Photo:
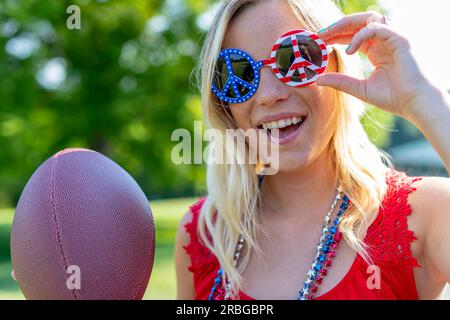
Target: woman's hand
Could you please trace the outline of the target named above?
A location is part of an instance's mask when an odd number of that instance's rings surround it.
[[[369,78],[361,80],[337,73],[325,73],[318,78],[317,85],[332,87],[350,94],[368,103],[395,114],[406,117],[415,108],[421,107],[432,91],[431,86],[420,70],[411,52],[408,40],[390,28],[386,23],[384,16],[374,12],[365,12],[350,15],[345,17],[323,30],[319,31],[319,36],[327,45],[338,44],[349,44],[346,54],[354,54],[359,50],[366,55],[375,68]]]

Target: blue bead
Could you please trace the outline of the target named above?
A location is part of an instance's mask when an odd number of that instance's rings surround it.
[[[325,256],[324,255],[320,255],[319,260],[321,261],[319,262],[324,262],[325,260]]]
[[[315,269],[318,271],[322,270],[321,269],[322,264],[320,263],[321,264],[316,264]]]

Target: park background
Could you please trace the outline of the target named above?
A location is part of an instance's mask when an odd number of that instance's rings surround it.
[[[132,175],[143,189],[150,201],[156,225],[156,254],[153,272],[145,299],[175,299],[175,278],[173,250],[176,229],[182,216],[195,199],[205,194],[205,165],[175,165],[171,160],[171,152],[176,143],[171,141],[171,133],[178,128],[186,128],[193,133],[193,120],[201,120],[200,99],[192,79],[203,39],[218,2],[210,0],[129,0],[125,1],[91,0],[68,1],[30,0],[24,1],[0,0],[0,299],[23,299],[17,283],[11,279],[11,272],[9,240],[15,205],[27,181],[40,164],[59,150],[70,147],[83,147],[99,151],[114,160]],[[373,142],[393,155],[397,167],[411,174],[447,175],[440,159],[416,128],[404,120],[369,106],[368,116],[362,120]],[[435,36],[439,42],[440,23],[449,23],[446,18],[438,19],[434,14],[424,23],[424,11],[433,7],[439,12],[449,12],[439,7],[449,5],[443,0],[430,0],[424,10],[417,0],[348,0],[338,1],[346,14],[370,9],[390,14],[399,27],[412,37],[427,39],[427,49],[432,42],[428,37]],[[439,53],[446,50],[437,46],[433,56],[429,50],[423,53],[423,66],[436,80],[450,88],[449,64],[434,66],[433,62],[443,60]],[[66,24],[67,16],[66,10],[72,4],[81,8],[81,30],[69,30]],[[432,35],[418,34],[417,20],[422,25],[434,25]]]

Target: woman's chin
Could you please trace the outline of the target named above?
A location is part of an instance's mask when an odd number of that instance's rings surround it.
[[[288,155],[280,155],[278,170],[279,173],[289,173],[296,172],[308,166],[309,161],[307,160],[308,156],[304,154],[294,153],[296,154]]]

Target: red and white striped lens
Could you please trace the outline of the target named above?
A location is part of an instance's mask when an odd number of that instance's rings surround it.
[[[271,52],[270,59],[264,61],[264,66],[270,66],[279,80],[291,86],[304,86],[315,82],[319,75],[324,72],[328,63],[328,49],[324,42],[315,34],[307,30],[293,30],[282,35],[275,43]]]

